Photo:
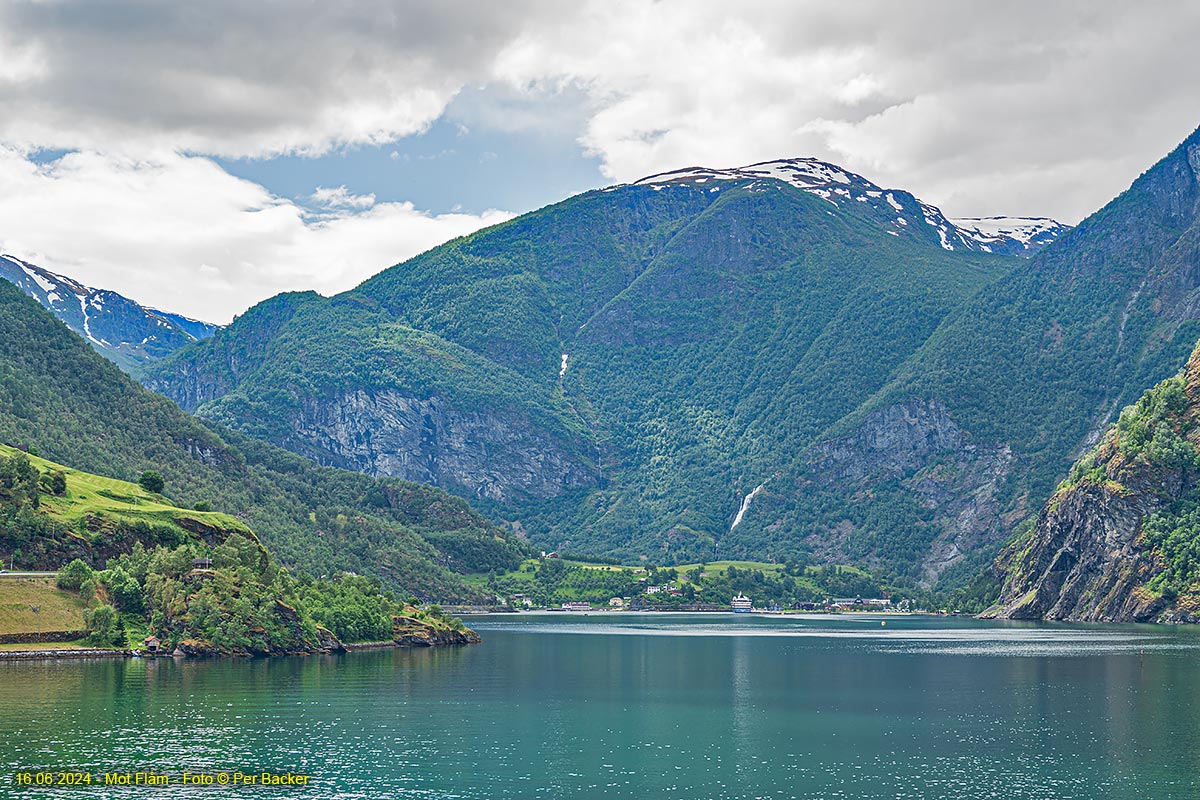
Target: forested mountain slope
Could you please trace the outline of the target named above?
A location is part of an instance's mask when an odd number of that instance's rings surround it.
[[[395,480],[378,480],[356,473],[315,466],[307,460],[231,431],[216,433],[165,399],[138,386],[17,288],[0,281],[0,442],[28,447],[48,459],[86,471],[134,481],[142,470],[157,469],[166,480],[164,494],[181,507],[204,505],[234,515],[250,526],[284,565],[321,575],[344,569],[377,575],[391,588],[442,601],[477,596],[455,573],[503,566],[519,560],[521,549],[496,537],[498,531],[460,500],[432,487]]]
[[[780,495],[762,498],[747,518],[744,547],[759,545],[770,528],[810,531],[806,541],[826,558],[863,560],[894,543],[921,561],[926,581],[952,567],[962,576],[986,564],[991,549],[1038,509],[1078,456],[1095,441],[1120,408],[1137,398],[1145,386],[1180,368],[1200,333],[1200,135],[1198,131],[1141,177],[1125,192],[1021,267],[1000,278],[956,310],[870,400],[831,428],[826,441],[806,454],[794,477],[771,487]]]
[[[197,413],[328,464],[435,483],[489,503],[492,511],[548,545],[664,561],[721,553],[746,495],[792,471],[798,455],[831,425],[869,399],[951,313],[982,288],[1026,264],[1020,259],[993,254],[906,192],[881,190],[859,177],[816,162],[785,162],[772,174],[670,174],[640,183],[587,193],[432,250],[376,276],[353,291],[325,300],[310,294],[281,296],[252,309],[211,340],[189,348],[155,368],[146,383]],[[781,556],[805,550],[799,531],[788,531],[759,552]]]

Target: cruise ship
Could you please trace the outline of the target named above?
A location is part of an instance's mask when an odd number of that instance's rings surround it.
[[[591,607],[590,603],[581,601],[573,601],[571,602],[566,602],[561,604],[561,609],[565,611],[590,611]]]
[[[739,593],[731,599],[731,604],[732,610],[736,613],[750,613],[753,609],[753,605],[751,599]]]

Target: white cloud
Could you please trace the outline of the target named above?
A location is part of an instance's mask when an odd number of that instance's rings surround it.
[[[28,83],[46,75],[48,70],[44,50],[36,43],[22,43],[6,38],[0,30],[0,53],[4,54],[0,61],[0,87],[5,84],[16,85]]]
[[[140,151],[148,146],[231,157],[294,153],[319,153],[342,144],[383,144],[426,129],[464,84],[485,73],[496,52],[515,36],[524,13],[539,3],[478,4],[457,0],[433,4],[387,0],[303,4],[214,0],[202,4],[119,1],[100,4],[80,1],[0,4],[0,109],[21,112],[0,114],[0,140],[16,146]]]
[[[221,323],[256,302],[285,290],[314,288],[326,294],[348,289],[382,269],[447,240],[509,218],[507,213],[429,215],[406,203],[376,203],[367,209],[364,200],[339,189],[327,190],[331,210],[311,220],[297,204],[273,196],[257,184],[232,177],[208,159],[170,154],[142,159],[76,152],[41,167],[14,150],[0,147],[0,249],[96,286],[113,289],[145,304]]]
[[[354,209],[366,209],[375,205],[376,198],[374,194],[356,195],[349,192],[345,185],[332,188],[320,187],[309,197],[315,204],[329,208]]]
[[[672,1],[650,3],[607,1],[517,38],[498,58],[494,75],[518,87],[571,84],[587,90],[595,105],[580,142],[602,159],[605,173],[619,182],[686,165],[730,166],[785,156],[816,156],[839,163],[885,185],[906,188],[954,214],[1050,214],[1072,222],[1103,204],[1200,123],[1194,100],[1200,64],[1191,54],[1200,29],[1200,6],[1179,2],[1132,4],[1077,1],[1050,4],[1020,0],[986,4],[954,2],[825,4],[776,2],[721,4]]]
[[[1192,54],[1200,32],[1200,5],[1176,0],[1134,4],[1092,0],[963,3],[959,0],[834,3],[594,0],[576,3],[528,0],[499,4],[379,0],[305,5],[302,13],[286,3],[219,0],[203,4],[65,1],[0,4],[0,244],[18,254],[152,304],[219,321],[282,289],[338,290],[423,248],[505,217],[503,213],[432,215],[338,186],[314,189],[315,213],[223,171],[201,155],[264,157],[279,153],[321,154],[344,145],[382,145],[427,129],[457,96],[469,115],[456,121],[468,138],[539,136],[545,141],[577,140],[617,182],[692,164],[729,166],[785,156],[816,156],[839,163],[881,184],[908,189],[953,215],[1046,214],[1072,223],[1108,200],[1200,123],[1194,100],[1200,63]],[[42,147],[80,151],[40,167],[26,156]],[[451,148],[427,158],[452,158]]]
[[[554,129],[554,136],[576,135],[612,179],[624,181],[689,164],[728,166],[777,157],[811,155],[836,161],[881,183],[910,189],[954,214],[1047,213],[1072,221],[1102,204],[1200,122],[1194,102],[1200,62],[1191,55],[1200,32],[1200,5],[1180,0],[1130,4],[1111,0],[1009,0],[984,4],[937,0],[906,4],[875,0],[841,4],[759,0],[730,5],[716,0],[591,0],[575,3],[523,0],[500,4],[366,0],[307,5],[301,14],[285,3],[218,0],[201,5],[120,0],[104,3],[0,3],[0,142],[24,149],[43,147],[134,153],[167,151],[254,157],[286,152],[318,154],[341,145],[387,143],[426,130],[462,92],[473,93],[474,118],[458,124],[512,133]],[[1080,168],[1097,160],[1111,167],[1091,175]],[[554,102],[566,92],[584,97],[581,104]],[[563,123],[584,128],[564,135]]]

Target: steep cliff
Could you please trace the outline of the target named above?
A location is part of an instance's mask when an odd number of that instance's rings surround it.
[[[1158,385],[1121,413],[1119,420],[1076,465],[1042,511],[1033,530],[1011,543],[997,559],[995,569],[1004,579],[1001,598],[984,616],[999,618],[1083,621],[1195,621],[1200,605],[1200,493],[1197,488],[1200,466],[1196,445],[1200,440],[1200,345],[1181,374]]]
[[[320,464],[432,484],[470,496],[500,502],[551,497],[576,488],[596,486],[599,480],[590,434],[556,393],[554,383],[532,381],[514,368],[497,363],[433,333],[419,331],[395,319],[366,297],[345,296],[329,300],[307,295],[270,300],[237,320],[190,360],[181,358],[174,382],[148,381],[200,416],[292,450]]]
[[[523,414],[510,409],[460,409],[438,396],[423,398],[408,396],[394,389],[366,390],[360,389],[335,393],[325,398],[305,398],[291,423],[298,434],[294,449],[326,464],[379,476],[394,476],[454,489],[494,501],[509,502],[523,495],[546,499],[570,489],[595,485],[595,475],[583,459]]]
[[[1003,444],[978,444],[950,417],[946,405],[938,400],[908,400],[869,413],[853,433],[820,444],[809,453],[794,491],[799,495],[825,497],[834,503],[851,492],[878,508],[894,508],[891,519],[901,524],[888,524],[887,517],[869,518],[846,514],[838,525],[839,535],[831,537],[819,528],[808,535],[809,546],[831,561],[861,560],[864,542],[875,550],[902,550],[920,564],[919,581],[930,586],[944,572],[1003,537],[1005,521],[1000,501],[1005,482],[1012,470],[1014,458],[1011,449]]]

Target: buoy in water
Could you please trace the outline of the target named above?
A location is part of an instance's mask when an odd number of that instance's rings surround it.
[[[881,623],[881,627],[887,626],[886,625],[886,620],[882,620]]]

